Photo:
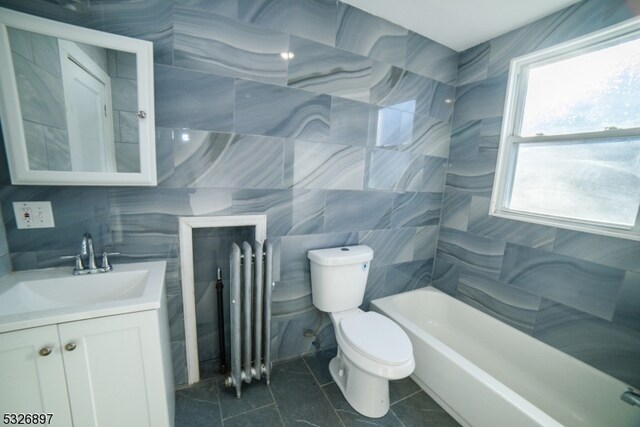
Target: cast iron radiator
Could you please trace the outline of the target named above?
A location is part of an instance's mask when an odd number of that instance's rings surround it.
[[[237,397],[241,397],[241,390],[242,382],[251,383],[252,379],[261,380],[263,375],[269,385],[271,366],[270,356],[271,348],[271,309],[272,293],[274,285],[272,278],[272,266],[273,250],[270,242],[265,241],[263,245],[255,241],[253,249],[247,241],[242,244],[242,251],[236,243],[232,244],[230,256],[230,285],[231,373],[225,380],[225,386],[230,387],[235,387]]]

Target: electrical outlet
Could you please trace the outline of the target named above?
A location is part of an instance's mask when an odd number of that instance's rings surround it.
[[[50,201],[46,201],[44,202],[13,202],[13,206],[17,227],[19,229],[48,228],[54,228],[54,220]]]

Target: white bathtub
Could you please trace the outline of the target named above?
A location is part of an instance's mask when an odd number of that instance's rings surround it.
[[[413,344],[416,367],[412,377],[422,388],[460,423],[469,426],[487,427],[506,426],[640,426],[640,408],[623,402],[619,396],[629,388],[626,384],[485,314],[432,287],[420,289],[372,301],[371,309],[394,319],[408,334]]]

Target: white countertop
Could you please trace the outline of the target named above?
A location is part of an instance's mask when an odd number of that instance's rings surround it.
[[[125,264],[114,264],[112,272],[76,276],[72,275],[72,268],[67,267],[13,272],[0,280],[0,333],[41,326],[99,317],[156,309],[160,307],[164,290],[164,282],[166,261],[154,261]],[[27,288],[32,285],[37,285],[37,289],[44,290],[44,296]]]

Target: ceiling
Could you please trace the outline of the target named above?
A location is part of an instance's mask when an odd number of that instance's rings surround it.
[[[461,51],[532,22],[580,1],[580,0],[418,0],[340,0],[343,2],[399,25],[440,43],[457,51]]]

